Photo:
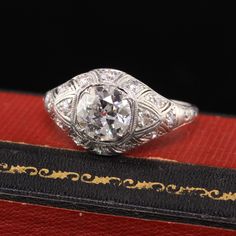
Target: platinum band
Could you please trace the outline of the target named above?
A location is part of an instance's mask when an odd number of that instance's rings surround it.
[[[157,138],[169,132],[193,121],[198,113],[198,109],[194,106],[188,103],[180,101],[168,99],[162,96],[140,81],[124,72],[112,69],[98,69],[76,76],[65,83],[47,92],[44,100],[46,109],[59,127],[66,131],[76,144],[98,154],[111,155],[125,152],[135,147],[145,143],[154,138]]]

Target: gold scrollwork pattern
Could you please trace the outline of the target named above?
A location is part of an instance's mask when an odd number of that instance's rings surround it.
[[[170,193],[171,194],[180,195],[187,194],[196,195],[202,197],[207,197],[214,200],[222,200],[226,201],[229,200],[236,201],[236,193],[230,192],[226,193],[222,193],[221,191],[215,189],[211,190],[207,190],[206,188],[196,187],[190,187],[186,186],[186,187],[181,186],[179,187],[173,184],[170,184],[166,186],[166,192]]]
[[[102,177],[96,176],[92,176],[91,174],[85,173],[81,175],[81,182],[82,182],[90,184],[102,184],[104,185],[109,184],[118,185],[118,186],[122,184],[122,180],[121,179],[117,177],[113,177],[105,176],[106,177],[100,176]]]
[[[124,187],[131,189],[140,189],[138,190],[145,189],[150,189],[154,190],[158,192],[163,192],[165,189],[165,185],[163,183],[157,182],[153,182],[139,181],[135,181],[132,179],[125,179],[123,182]]]
[[[38,174],[38,171],[36,167],[33,167],[29,166],[29,167],[17,165],[16,166],[12,165],[10,166],[6,163],[0,163],[0,172],[12,174],[27,174],[31,176],[34,176]]]
[[[111,185],[117,187],[122,187],[128,189],[146,190],[150,190],[158,192],[165,192],[169,194],[176,195],[186,195],[204,197],[214,200],[221,201],[236,201],[236,193],[230,192],[226,193],[216,189],[209,190],[202,187],[198,187],[180,186],[173,184],[166,184],[159,182],[144,181],[136,180],[128,178],[123,180],[119,177],[107,176],[98,176],[87,173],[83,173],[63,171],[59,170],[57,171],[44,168],[39,169],[35,167],[30,166],[10,165],[6,163],[0,163],[0,173],[15,174],[25,174],[31,176],[36,176],[47,179],[58,179],[62,180],[66,179],[75,182],[82,182],[88,184],[93,184],[97,185],[101,184],[106,185]]]
[[[54,169],[51,173],[50,170],[45,168],[43,168],[38,171],[38,175],[43,178],[56,179],[71,179],[71,181],[78,181],[80,176],[79,173],[75,172],[70,172],[62,171],[58,170],[60,171],[54,171]]]

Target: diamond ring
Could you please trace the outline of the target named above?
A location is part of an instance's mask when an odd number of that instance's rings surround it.
[[[46,109],[59,127],[68,133],[75,143],[95,153],[103,155],[111,155],[125,152],[148,141],[161,136],[181,126],[192,122],[198,113],[198,109],[194,106],[188,103],[168,99],[162,96],[140,81],[132,76],[124,72],[112,69],[96,69],[76,76],[65,83],[47,92],[44,100]]]

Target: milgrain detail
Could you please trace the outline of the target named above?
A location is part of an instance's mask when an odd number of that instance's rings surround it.
[[[37,176],[41,178],[47,179],[60,180],[68,180],[74,182],[80,182],[93,185],[110,185],[114,187],[124,188],[132,190],[134,189],[142,191],[148,190],[149,191],[154,191],[158,193],[163,192],[173,195],[177,196],[182,195],[197,196],[203,198],[208,198],[212,200],[219,201],[236,201],[236,193],[232,192],[224,192],[217,189],[209,189],[202,187],[184,186],[180,186],[176,184],[166,184],[159,182],[143,181],[131,179],[132,178],[123,179],[119,177],[111,176],[99,176],[88,173],[83,173],[67,171],[56,170],[50,170],[46,168],[39,168],[31,166],[11,165],[4,163],[0,163],[0,173],[9,174],[24,174],[32,177]]]

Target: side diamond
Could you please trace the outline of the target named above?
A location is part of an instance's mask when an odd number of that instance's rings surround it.
[[[82,74],[77,76],[73,78],[73,83],[75,84],[76,88],[84,88],[90,84],[93,80],[93,79],[90,75],[89,73],[84,73]]]
[[[48,92],[46,95],[45,99],[44,100],[45,106],[48,112],[50,112],[52,110],[53,106],[53,96],[51,92]]]
[[[118,78],[121,74],[122,74],[124,73],[118,70],[108,69],[98,69],[94,71],[97,73],[99,78],[101,82],[106,82],[113,81]]]
[[[72,98],[67,98],[62,100],[56,104],[56,108],[58,112],[59,113],[63,116],[69,118],[70,118],[72,107]]]
[[[177,120],[176,114],[174,110],[175,109],[171,109],[166,115],[166,123],[168,128],[174,128],[176,126]]]
[[[135,93],[133,94],[137,94],[143,90],[147,88],[147,86],[141,82],[137,80],[132,78],[133,79],[129,79],[127,82],[126,80],[122,86],[125,89],[130,90],[128,91]]]
[[[159,122],[160,119],[159,118],[154,112],[152,112],[148,109],[143,107],[139,107],[138,110],[138,119],[136,131],[148,128]]]
[[[157,95],[152,92],[150,92],[144,95],[144,97],[145,101],[149,102],[156,106],[157,108],[162,109],[168,105],[166,104],[170,103],[165,99],[160,96]]]

